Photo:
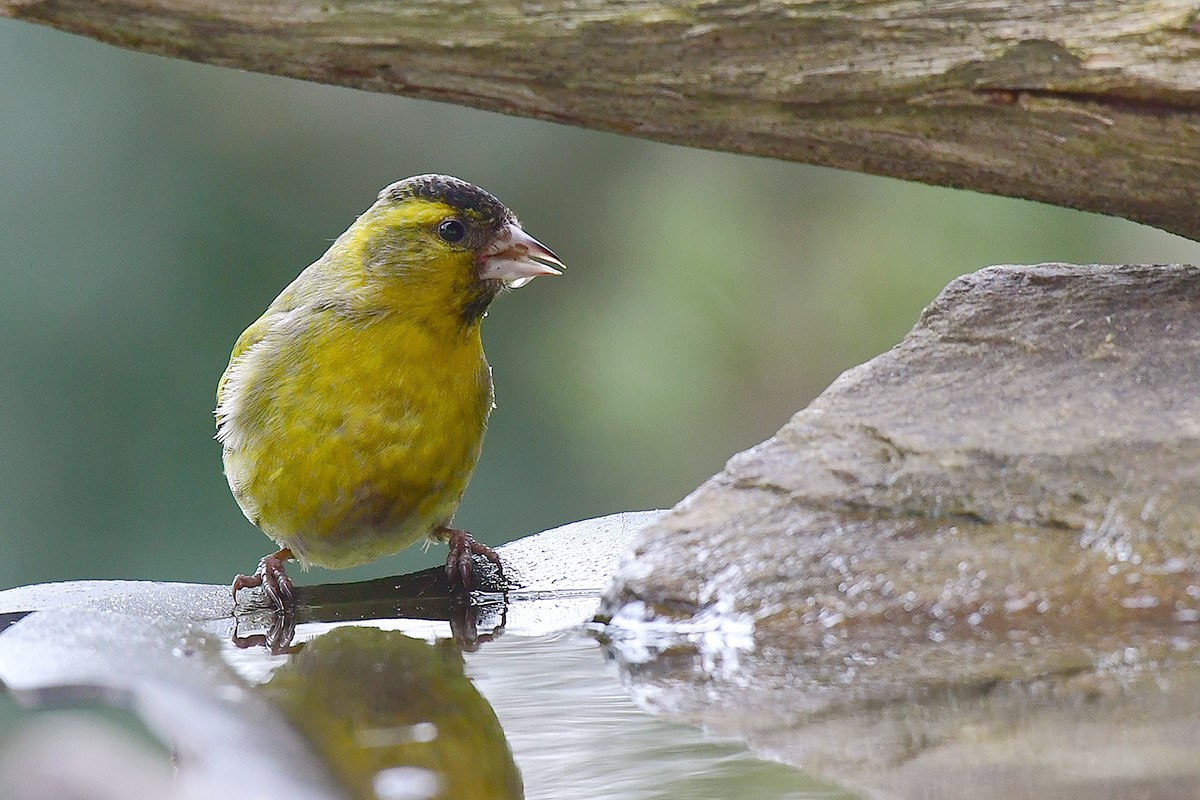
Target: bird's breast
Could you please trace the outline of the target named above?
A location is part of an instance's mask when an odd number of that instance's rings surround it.
[[[327,315],[311,321],[285,341],[267,339],[242,357],[250,360],[226,389],[237,393],[236,445],[225,447],[226,470],[235,493],[252,522],[314,563],[336,567],[367,561],[409,545],[450,520],[478,459],[492,398],[490,377],[476,330],[448,340],[396,316],[354,322]]]

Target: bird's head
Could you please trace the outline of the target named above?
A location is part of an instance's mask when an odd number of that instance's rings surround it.
[[[383,291],[390,304],[423,313],[452,315],[470,327],[480,320],[493,299],[504,289],[521,287],[539,275],[559,275],[564,266],[555,254],[523,230],[513,213],[489,193],[469,183],[450,176],[430,174],[407,178],[382,189],[375,204],[347,231],[348,245],[359,252],[365,280]]]

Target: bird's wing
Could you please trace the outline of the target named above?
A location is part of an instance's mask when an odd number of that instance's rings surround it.
[[[305,277],[322,262],[318,262],[307,269],[274,300],[265,312],[240,335],[234,345],[227,368],[219,380],[217,391],[217,404],[218,412],[217,427],[222,426],[219,411],[224,404],[226,388],[235,365],[253,348],[264,341],[281,318],[304,303],[305,289]]]
[[[271,327],[273,314],[269,312],[262,316],[244,330],[237,340],[232,351],[229,364],[219,380],[216,396],[218,409],[223,405],[225,389],[229,380],[232,368],[246,352],[265,338]],[[220,428],[221,421],[218,416],[217,425]]]

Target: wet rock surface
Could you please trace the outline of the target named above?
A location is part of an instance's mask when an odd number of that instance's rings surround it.
[[[1046,265],[989,268],[950,283],[898,347],[844,374],[770,440],[730,460],[725,469],[638,536],[601,608],[610,645],[645,701],[686,720],[744,733],[771,755],[813,768],[882,796],[1035,796],[1189,796],[1200,788],[1200,702],[1196,699],[1200,612],[1200,272],[1195,267]],[[941,772],[955,777],[939,790]]]

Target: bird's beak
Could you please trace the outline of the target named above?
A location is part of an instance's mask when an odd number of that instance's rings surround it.
[[[565,266],[551,250],[529,235],[516,222],[510,222],[501,229],[495,240],[482,254],[478,275],[484,280],[502,280],[508,287],[519,288],[540,275],[561,275]]]

